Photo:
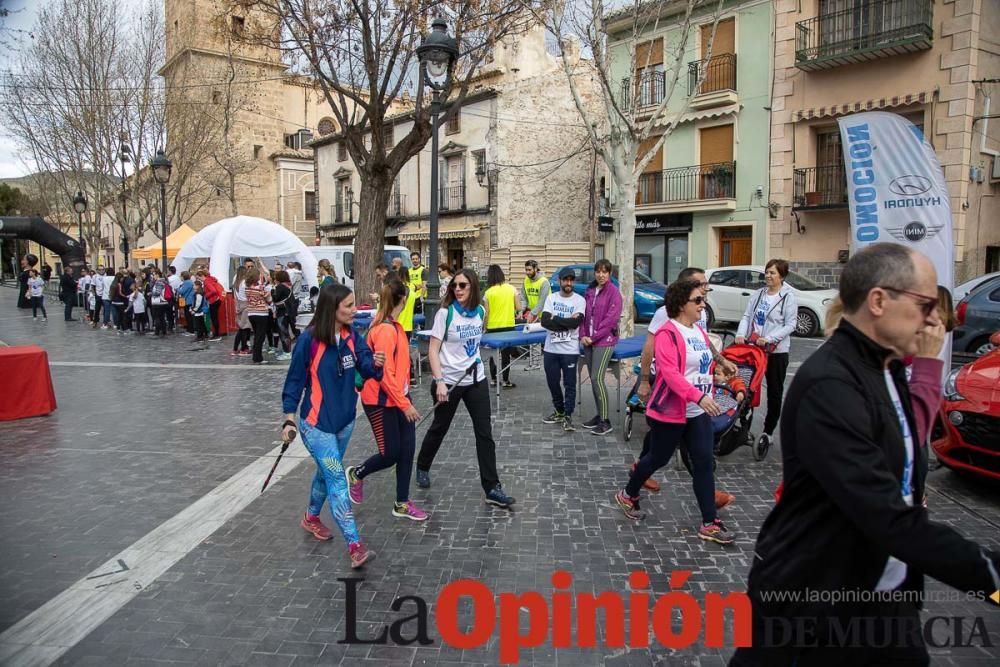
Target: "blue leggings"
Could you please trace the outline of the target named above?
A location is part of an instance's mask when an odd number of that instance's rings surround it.
[[[342,460],[354,428],[353,421],[335,434],[324,432],[310,425],[300,418],[299,427],[303,442],[315,461],[317,468],[311,487],[307,513],[313,516],[319,516],[325,501],[329,501],[331,514],[348,545],[361,542],[351,507]]]

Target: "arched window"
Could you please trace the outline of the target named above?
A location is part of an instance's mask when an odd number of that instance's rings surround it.
[[[332,118],[326,117],[321,119],[317,128],[319,136],[325,136],[334,133],[336,130],[336,122]]]

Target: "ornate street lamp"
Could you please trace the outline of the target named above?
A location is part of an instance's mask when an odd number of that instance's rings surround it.
[[[431,33],[422,37],[421,44],[416,50],[421,67],[422,81],[431,88],[433,94],[430,109],[432,124],[430,186],[431,192],[430,215],[430,231],[429,276],[424,311],[426,326],[432,326],[440,300],[439,294],[438,259],[438,214],[440,194],[438,190],[438,117],[441,110],[441,92],[449,87],[453,66],[458,57],[457,41],[448,34],[447,23],[439,17],[433,20]]]
[[[88,201],[85,195],[80,191],[78,191],[72,200],[73,209],[78,215],[78,240],[81,250],[85,253],[85,249],[82,230],[82,215],[86,212],[88,205]]]
[[[165,188],[170,179],[172,168],[172,163],[166,156],[163,150],[158,150],[155,157],[151,161],[150,165],[153,173],[154,180],[160,185],[161,203],[161,209],[160,213],[161,221],[161,269],[166,276],[167,260],[167,239],[166,212],[166,193]]]

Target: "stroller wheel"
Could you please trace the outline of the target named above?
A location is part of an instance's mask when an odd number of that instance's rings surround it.
[[[633,414],[631,409],[627,407],[625,416],[623,422],[623,433],[624,439],[627,443],[629,441],[632,433],[633,419]]]
[[[757,461],[763,461],[767,455],[772,443],[770,437],[763,433],[752,447],[753,458]]]

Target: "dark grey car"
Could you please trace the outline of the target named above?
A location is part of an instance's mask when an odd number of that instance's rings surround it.
[[[1000,330],[1000,277],[990,280],[977,287],[960,302],[956,309],[959,325],[953,332],[953,350],[981,356],[995,348],[988,340],[992,334]]]

